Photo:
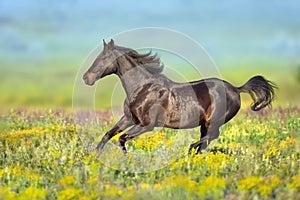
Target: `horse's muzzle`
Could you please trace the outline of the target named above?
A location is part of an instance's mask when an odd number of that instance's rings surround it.
[[[85,83],[86,84],[90,86],[94,85],[95,81],[95,77],[90,73],[86,73],[83,75],[83,79]]]

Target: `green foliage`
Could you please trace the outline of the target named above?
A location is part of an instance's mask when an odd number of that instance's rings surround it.
[[[154,134],[146,133],[128,144],[129,153],[124,157],[119,147],[109,155],[104,153],[99,161],[96,153],[89,151],[85,148],[85,133],[95,134],[94,140],[98,141],[113,124],[107,112],[99,113],[106,118],[100,127],[87,127],[75,126],[71,113],[63,110],[13,110],[0,119],[0,193],[1,199],[145,199],[209,199],[261,199],[265,198],[274,199],[300,199],[300,177],[299,163],[300,159],[299,144],[300,122],[300,109],[296,107],[278,108],[256,113],[250,111],[242,110],[237,117],[222,128],[220,138],[212,143],[207,151],[199,155],[188,155],[187,151],[190,143],[200,137],[197,128],[193,131],[183,130],[179,132],[169,129],[164,129]],[[137,163],[133,162],[126,166],[121,166],[117,169],[110,168],[100,160],[107,160],[113,162],[115,158],[124,159],[132,156],[138,152],[147,153],[155,151],[162,153],[176,147],[178,136],[185,146],[176,150],[177,154],[167,167],[147,173],[134,173],[125,169],[137,167]],[[117,137],[113,137],[112,143],[117,143]],[[150,161],[145,158],[141,162],[146,163]]]
[[[16,61],[13,63],[4,63],[0,62],[1,67],[0,80],[0,108],[36,107],[59,108],[63,107],[68,108],[72,107],[72,97],[74,84],[77,73],[80,68],[81,60],[69,61],[55,61],[54,60],[37,63],[19,63]],[[287,103],[298,104],[299,102],[300,86],[299,82],[295,81],[295,72],[288,68],[276,67],[278,64],[267,63],[262,65],[256,64],[244,64],[240,66],[226,67],[231,65],[231,63],[220,67],[220,77],[228,81],[236,86],[240,86],[253,76],[260,74],[273,81],[280,87],[276,92],[277,98],[274,104],[282,105]],[[121,107],[125,98],[120,94],[123,89],[113,91],[118,81],[117,76],[109,76],[99,81],[95,97],[95,103],[97,108],[111,108],[112,93],[116,91],[118,96],[113,99]],[[186,78],[186,81],[201,79],[200,75],[195,72],[190,70],[184,66],[174,63],[174,69],[178,70],[179,76]],[[242,101],[250,99],[249,95],[243,95]],[[174,78],[166,69],[166,75]],[[86,86],[88,90],[90,88]],[[297,76],[299,76],[299,71]]]

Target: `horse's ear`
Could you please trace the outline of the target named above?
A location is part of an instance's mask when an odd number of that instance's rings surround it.
[[[103,38],[103,43],[104,47],[107,46],[107,45],[104,39]]]
[[[108,48],[111,49],[115,48],[114,47],[114,40],[112,38],[111,40],[108,44]]]

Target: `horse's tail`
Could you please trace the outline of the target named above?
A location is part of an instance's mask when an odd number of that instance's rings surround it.
[[[268,80],[261,76],[254,76],[249,80],[242,86],[237,88],[239,92],[246,92],[250,94],[254,102],[251,106],[252,111],[258,111],[269,105],[271,105],[271,103],[274,98],[275,94],[274,89],[277,88],[276,84]]]

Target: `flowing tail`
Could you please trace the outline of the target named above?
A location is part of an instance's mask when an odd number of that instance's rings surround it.
[[[274,89],[278,88],[277,87],[276,84],[268,80],[261,76],[254,76],[249,80],[242,86],[237,88],[239,92],[246,92],[250,94],[254,102],[251,106],[252,111],[258,111],[269,105],[271,105],[271,103],[274,98],[275,94]]]

